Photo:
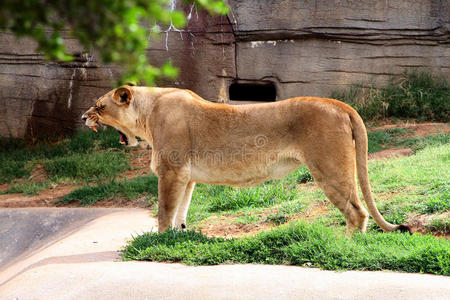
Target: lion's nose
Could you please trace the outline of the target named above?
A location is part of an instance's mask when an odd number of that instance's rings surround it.
[[[84,115],[81,117],[82,121],[86,121],[87,119],[88,118]]]

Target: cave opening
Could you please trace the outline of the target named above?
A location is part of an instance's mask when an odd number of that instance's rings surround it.
[[[246,83],[236,82],[232,83],[229,88],[229,99],[232,101],[249,101],[268,102],[272,102],[276,101],[277,90],[273,82],[263,81],[265,82],[244,82]]]

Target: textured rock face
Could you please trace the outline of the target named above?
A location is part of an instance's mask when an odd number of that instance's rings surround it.
[[[433,72],[450,76],[450,52],[449,41],[450,1],[413,1],[392,0],[382,1],[302,1],[290,0],[282,1],[244,0],[231,1],[235,18],[237,77],[248,80],[270,79],[274,81],[278,88],[278,99],[302,95],[329,96],[331,91],[352,83],[372,81],[382,83],[391,75],[401,74],[407,68],[425,67]]]
[[[34,140],[43,136],[50,136],[65,134],[73,130],[82,110],[96,98],[110,88],[110,79],[114,76],[112,70],[98,65],[90,55],[78,55],[76,61],[65,64],[52,63],[44,61],[42,56],[34,52],[36,45],[28,39],[16,40],[11,34],[1,34],[0,40],[0,136],[26,137]],[[74,53],[81,53],[81,48],[69,43],[69,49]]]
[[[148,54],[153,64],[159,65],[170,59],[180,70],[180,77],[175,81],[160,82],[160,85],[192,89],[204,98],[221,102],[229,102],[228,88],[232,82],[246,83],[271,82],[276,86],[276,100],[302,95],[329,96],[331,91],[345,87],[351,83],[372,81],[378,84],[385,82],[389,76],[400,74],[406,69],[422,67],[450,78],[450,7],[448,0],[326,1],[229,0],[232,10],[228,16],[212,17],[190,5],[183,7],[189,20],[188,25],[182,32],[171,30],[162,34],[160,40],[153,42],[148,50]],[[65,40],[71,52],[77,54],[77,60],[69,64],[47,63],[34,50],[35,44],[28,40],[16,40],[11,34],[3,33],[0,37],[0,135],[32,138],[69,132],[82,125],[79,118],[82,112],[93,103],[95,99],[111,89],[111,79],[117,77],[120,70],[101,65],[94,55],[81,54],[83,50],[70,39]]]

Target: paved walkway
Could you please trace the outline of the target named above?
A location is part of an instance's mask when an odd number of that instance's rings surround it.
[[[95,211],[97,215],[93,221],[91,215],[86,219],[78,218],[78,227],[65,232],[64,228],[46,238],[45,242],[33,250],[18,253],[18,258],[0,268],[0,299],[195,299],[450,299],[450,277],[428,275],[387,272],[336,272],[290,266],[248,265],[231,265],[192,267],[182,265],[145,262],[121,262],[117,252],[132,235],[155,229],[157,223],[146,210],[137,209]],[[9,210],[0,210],[0,217],[6,212],[11,216],[10,225],[14,222],[14,214]],[[4,240],[1,234],[5,232],[2,222],[0,233],[0,247],[4,250]],[[51,209],[49,216],[59,215],[58,209]],[[16,237],[20,240],[21,232],[15,232]],[[20,229],[26,231],[26,227],[23,223]],[[18,215],[21,210],[14,210]],[[19,222],[26,222],[22,217]]]

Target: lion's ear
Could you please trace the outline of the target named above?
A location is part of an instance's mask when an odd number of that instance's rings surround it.
[[[117,89],[116,89],[113,95],[113,98],[118,104],[123,105],[127,105],[127,106],[131,103],[132,99],[132,93],[130,89],[125,87],[121,87]]]

